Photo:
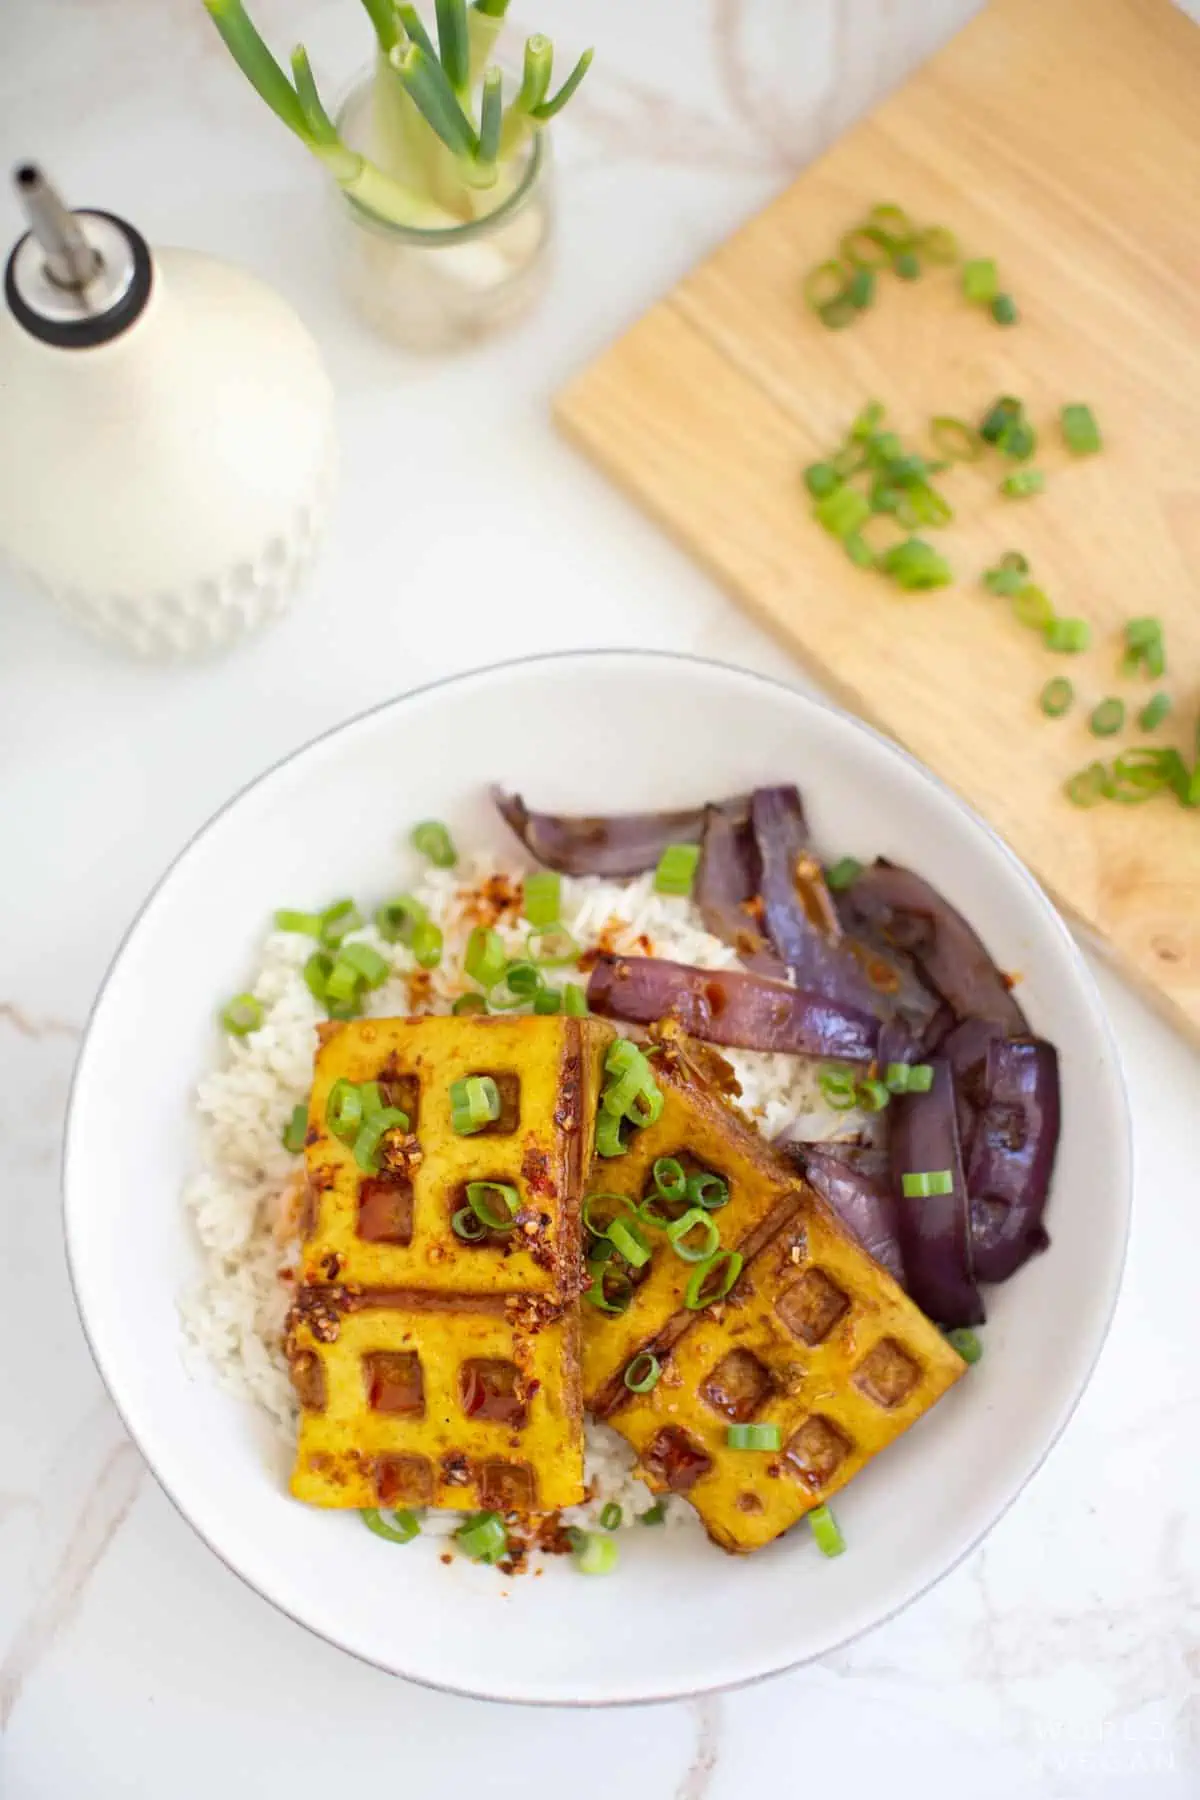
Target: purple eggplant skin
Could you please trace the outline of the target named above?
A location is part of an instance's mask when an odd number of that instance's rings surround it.
[[[987,1101],[986,1074],[988,1053],[993,1043],[1005,1041],[1008,1035],[1004,1028],[989,1019],[968,1018],[954,1025],[937,1046],[938,1054],[949,1062],[954,1080],[960,1142],[965,1166],[969,1166],[979,1113]]]
[[[1054,1046],[1044,1040],[1029,1037],[993,1040],[986,1053],[985,1102],[977,1116],[967,1171],[973,1263],[978,1279],[988,1282],[1005,1281],[1032,1255],[1047,1248],[1050,1240],[1041,1221],[1048,1196],[1060,1130],[1061,1108],[1058,1060]]]
[[[972,1254],[968,1192],[960,1149],[953,1080],[949,1064],[942,1058],[932,1060],[933,1080],[928,1092],[894,1096],[889,1109],[891,1174],[899,1221],[899,1238],[910,1296],[926,1315],[943,1327],[975,1326],[985,1321],[985,1311],[976,1283]],[[953,1185],[949,1194],[918,1198],[904,1197],[902,1179],[905,1173],[950,1171]]]
[[[701,854],[692,893],[707,929],[736,951],[744,966],[755,972],[778,979],[786,977],[785,968],[759,927],[761,865],[751,823],[750,796],[741,796],[705,807],[701,839]]]
[[[900,1237],[899,1207],[889,1179],[885,1156],[873,1149],[862,1152],[849,1145],[785,1142],[779,1146],[865,1250],[904,1289],[907,1283]]]
[[[605,953],[596,959],[588,985],[588,1005],[593,1012],[646,1025],[671,1017],[693,1036],[729,1047],[782,1052],[856,1062],[869,1062],[877,1053],[880,1024],[869,1014],[751,973],[699,968],[653,957],[617,956]]]
[[[490,796],[507,823],[537,862],[564,874],[626,878],[656,867],[663,850],[672,843],[698,843],[704,823],[705,807],[669,812],[604,816],[575,816],[533,812],[526,808],[521,797],[493,785]]]
[[[868,929],[878,934],[884,943],[906,953],[916,964],[925,982],[951,1007],[958,1018],[987,1019],[1012,1036],[1028,1032],[1028,1023],[1005,978],[970,925],[928,882],[911,871],[879,858],[838,895],[839,912],[847,932]]]

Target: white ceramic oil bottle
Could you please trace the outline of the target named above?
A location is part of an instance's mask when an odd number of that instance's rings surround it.
[[[67,212],[37,167],[18,168],[14,181],[30,227],[8,260],[0,318],[0,551],[25,578],[94,632],[144,657],[188,657],[223,648],[282,610],[320,545],[335,469],[332,390],[316,345],[290,307],[255,277],[218,259],[181,249],[149,249],[137,230],[104,211]]]

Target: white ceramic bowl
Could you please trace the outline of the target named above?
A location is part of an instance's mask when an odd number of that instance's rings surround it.
[[[769,680],[712,663],[636,652],[559,655],[470,674],[397,699],[299,751],[232,801],[183,852],[136,919],[98,1001],[80,1057],[65,1144],[66,1231],[77,1298],[97,1363],[130,1431],[168,1494],[216,1553],[260,1593],[318,1634],[383,1668],[447,1689],[514,1701],[601,1703],[672,1697],[754,1679],[820,1655],[894,1613],[951,1568],[1011,1504],[1063,1428],[1089,1377],[1116,1300],[1127,1232],[1130,1186],[1128,1117],[1117,1055],[1096,991],[1072,938],[1038,886],[986,826],[918,764],[855,721]],[[447,818],[459,843],[513,847],[485,799],[495,778],[544,807],[582,811],[674,806],[781,779],[800,784],[818,844],[834,854],[887,855],[915,866],[964,911],[1004,967],[1017,972],[1030,1018],[1061,1050],[1065,1121],[1049,1214],[1053,1248],[990,1296],[985,1358],[927,1418],[867,1470],[836,1502],[849,1553],[824,1562],[802,1530],[747,1560],[728,1558],[693,1531],[623,1533],[620,1573],[589,1580],[556,1562],[542,1579],[501,1580],[493,1570],[379,1543],[354,1516],[324,1514],[291,1501],[269,1433],[254,1411],[183,1368],[176,1297],[194,1274],[196,1254],[178,1196],[194,1152],[189,1094],[214,1052],[214,1007],[242,985],[274,906],[338,891],[381,896],[399,886],[404,827],[420,815]]]

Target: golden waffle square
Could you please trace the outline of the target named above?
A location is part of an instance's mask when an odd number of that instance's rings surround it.
[[[689,1172],[706,1171],[722,1176],[729,1186],[729,1202],[711,1215],[720,1232],[721,1247],[751,1251],[799,1203],[795,1171],[727,1101],[723,1089],[732,1084],[732,1072],[720,1056],[663,1026],[659,1050],[651,1065],[665,1104],[656,1124],[633,1132],[627,1152],[617,1158],[594,1157],[585,1193],[620,1194],[638,1205],[653,1189],[652,1165],[661,1157],[677,1158]],[[674,1255],[658,1232],[650,1234],[655,1252],[649,1264],[633,1275],[637,1284],[628,1311],[615,1317],[583,1304],[583,1357],[585,1405],[601,1415],[626,1393],[621,1380],[629,1360],[642,1348],[655,1346],[661,1332],[677,1330],[686,1288],[695,1266]]]
[[[426,1017],[408,1020],[367,1020],[324,1028],[315,1071],[307,1149],[309,1195],[300,1283],[285,1343],[302,1410],[292,1492],[304,1501],[334,1507],[423,1505],[516,1512],[546,1511],[576,1503],[583,1497],[583,1440],[579,1336],[581,1176],[590,1161],[603,1055],[613,1032],[601,1021],[563,1017],[504,1019]],[[409,1114],[410,1131],[388,1138],[379,1174],[367,1175],[324,1123],[330,1089],[338,1079],[380,1082],[388,1102]],[[515,1229],[467,1244],[450,1225],[473,1180],[502,1181],[518,1189]],[[502,1114],[492,1127],[461,1137],[451,1127],[450,1083],[468,1074],[491,1074],[501,1092]]]
[[[608,1419],[634,1446],[644,1478],[655,1491],[684,1492],[716,1542],[730,1552],[749,1552],[764,1545],[838,1490],[932,1406],[963,1373],[966,1366],[938,1330],[848,1233],[810,1188],[798,1189],[798,1209],[747,1265],[727,1300],[689,1317],[663,1361],[661,1378],[647,1395],[628,1395]],[[782,1448],[777,1453],[734,1449],[726,1441],[730,1424],[777,1424]]]

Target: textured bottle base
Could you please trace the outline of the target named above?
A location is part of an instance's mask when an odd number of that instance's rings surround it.
[[[19,564],[11,565],[17,578],[49,599],[90,633],[115,646],[149,660],[181,660],[219,653],[282,614],[312,564],[324,538],[336,482],[336,447],[330,439],[311,497],[298,507],[291,521],[265,541],[257,555],[222,570],[212,570],[184,588],[150,593],[105,593],[50,585]]]

